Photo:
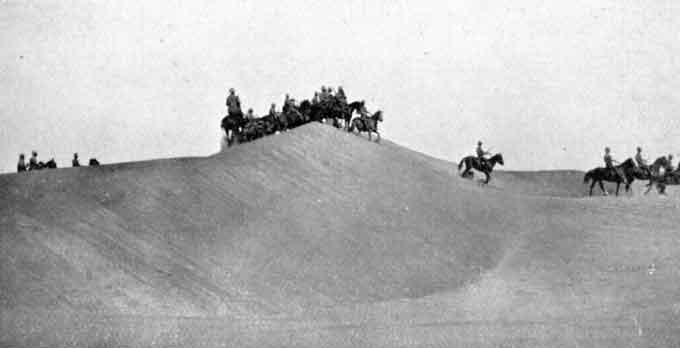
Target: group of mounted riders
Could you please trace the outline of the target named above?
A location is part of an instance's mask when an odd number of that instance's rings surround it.
[[[643,155],[641,147],[637,147],[637,151],[634,158],[629,158],[623,162],[619,162],[614,159],[610,147],[605,147],[603,159],[605,166],[596,168],[587,172],[584,178],[585,183],[592,180],[589,194],[591,195],[595,185],[598,184],[605,195],[609,195],[603,185],[603,181],[613,182],[617,184],[616,194],[618,195],[620,185],[624,183],[626,192],[628,191],[632,182],[636,179],[641,180],[649,180],[646,193],[650,191],[653,185],[656,184],[658,191],[663,194],[667,185],[680,185],[680,168],[673,168],[673,155],[663,156],[659,157],[650,165]]]
[[[336,92],[330,87],[322,86],[320,91],[315,92],[314,96],[311,100],[304,100],[299,103],[293,98],[286,94],[280,113],[275,103],[271,104],[268,114],[261,117],[255,116],[252,107],[248,109],[246,114],[242,113],[241,101],[234,88],[230,88],[229,93],[226,99],[227,115],[222,119],[221,128],[225,131],[228,147],[235,142],[245,142],[254,140],[261,137],[290,129],[312,121],[323,122],[328,119],[336,127],[341,128],[340,121],[344,121],[344,127],[348,131],[368,132],[369,140],[372,133],[376,133],[379,141],[378,122],[382,122],[382,112],[378,111],[372,115],[367,111],[364,100],[348,103],[344,89],[340,85]],[[360,116],[352,120],[352,115],[356,112]]]

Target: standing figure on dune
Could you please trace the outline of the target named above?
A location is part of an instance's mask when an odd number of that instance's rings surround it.
[[[239,118],[239,119],[243,117],[243,112],[242,114],[241,105],[240,99],[235,93],[234,87],[229,89],[229,94],[226,100],[226,105],[228,109],[228,114],[230,117]]]
[[[80,167],[79,161],[78,158],[78,154],[76,153],[74,153],[72,161],[72,167]]]
[[[618,164],[619,162],[613,159],[611,155],[611,151],[609,147],[605,147],[605,153],[603,159],[605,163],[605,168],[606,168],[613,171],[621,180],[624,184],[628,185],[628,181],[626,177],[621,168],[616,167],[615,164]]]
[[[22,152],[19,156],[19,159],[17,165],[17,171],[19,172],[23,172],[27,171],[27,167],[25,161],[25,156]]]

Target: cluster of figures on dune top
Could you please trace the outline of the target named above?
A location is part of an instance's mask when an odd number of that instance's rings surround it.
[[[46,162],[39,161],[37,151],[32,151],[32,155],[27,165],[25,161],[25,156],[23,153],[19,155],[19,159],[17,163],[17,172],[21,173],[22,172],[38,170],[47,169],[57,169],[57,163],[53,158]],[[78,154],[75,152],[72,161],[72,167],[79,167],[81,166],[79,162]],[[89,161],[89,166],[97,166],[100,164],[96,158],[91,158]]]
[[[381,138],[378,129],[378,122],[383,121],[382,112],[379,110],[372,114],[367,111],[364,100],[348,103],[343,87],[338,87],[337,91],[323,86],[320,92],[316,92],[311,100],[305,100],[298,102],[287,94],[280,112],[276,108],[276,104],[272,103],[268,114],[257,118],[250,108],[244,116],[241,107],[241,100],[232,87],[226,100],[228,114],[221,120],[221,126],[225,134],[228,147],[235,143],[250,141],[282,131],[297,127],[310,122],[324,122],[331,119],[333,125],[338,128],[344,127],[348,132],[367,132],[370,141],[372,133],[376,133],[378,142]],[[356,111],[359,117],[351,118]]]
[[[609,195],[603,185],[603,181],[612,182],[616,183],[616,196],[619,192],[620,185],[624,183],[625,191],[628,192],[631,184],[635,179],[648,181],[646,195],[656,184],[657,190],[660,194],[665,194],[665,188],[669,185],[680,185],[680,168],[674,168],[672,163],[673,159],[672,155],[658,157],[650,166],[643,156],[641,147],[637,147],[637,152],[634,158],[630,158],[620,163],[613,159],[610,148],[605,146],[605,151],[603,159],[605,166],[596,168],[586,172],[584,179],[584,183],[591,182],[589,194],[592,196],[594,186],[598,184],[604,195]]]

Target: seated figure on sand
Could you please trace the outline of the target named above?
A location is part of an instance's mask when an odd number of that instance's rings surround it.
[[[37,157],[38,155],[36,151],[32,151],[32,155],[29,161],[29,165],[28,170],[35,170],[40,169]]]

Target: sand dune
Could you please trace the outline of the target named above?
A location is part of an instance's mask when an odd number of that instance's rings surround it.
[[[302,347],[335,346],[535,346],[613,346],[632,342],[637,346],[669,346],[680,344],[676,329],[680,312],[679,272],[678,199],[643,196],[580,198],[587,192],[580,172],[501,172],[488,188],[457,177],[454,164],[435,159],[385,141],[379,144],[321,125],[314,124],[236,147],[208,158],[182,158],[0,176],[0,304],[2,311],[1,344],[13,346],[279,346]]]

